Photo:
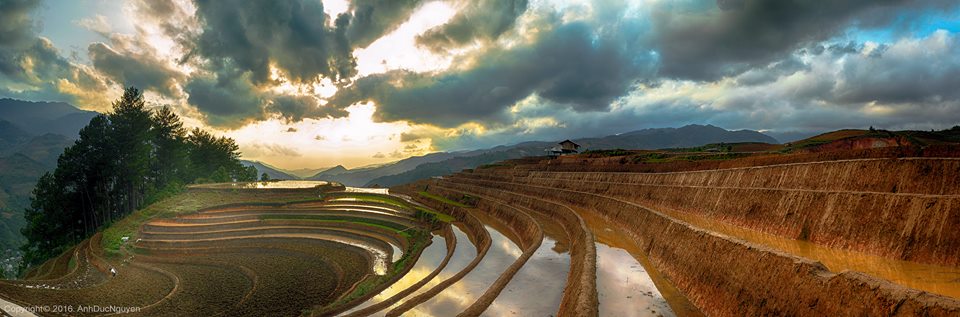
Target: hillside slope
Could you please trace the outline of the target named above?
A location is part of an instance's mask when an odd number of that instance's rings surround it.
[[[271,180],[295,180],[300,179],[299,177],[286,173],[282,171],[278,168],[274,167],[262,162],[256,161],[242,160],[241,163],[245,166],[252,166],[257,169],[258,178],[265,173],[269,176]]]
[[[375,167],[367,167],[350,170],[340,166],[329,169],[307,178],[309,180],[316,180],[335,181],[350,186],[361,186],[369,182],[370,180],[385,176],[399,174],[413,169],[422,164],[428,163],[439,162],[459,156],[464,154],[456,152],[438,152],[420,156],[412,157],[395,162]],[[470,151],[465,155],[471,155],[471,153],[482,153],[479,151]]]
[[[0,119],[9,121],[33,135],[39,135],[49,133],[64,135],[70,138],[76,138],[79,130],[87,124],[98,113],[91,111],[86,111],[69,104],[61,102],[32,102],[5,98],[0,100]]]
[[[574,141],[582,146],[581,150],[624,149],[652,149],[690,147],[714,143],[758,142],[775,144],[776,140],[759,132],[747,130],[731,131],[710,125],[689,125],[679,128],[646,129],[598,138],[589,138],[575,139]],[[502,160],[519,158],[527,156],[539,156],[544,154],[544,150],[555,145],[555,142],[546,142],[532,141],[509,146],[501,146],[485,150],[471,151],[445,160],[430,164],[424,164],[406,172],[379,177],[368,181],[367,186],[377,185],[389,187],[431,177],[447,175],[461,170],[494,163]]]

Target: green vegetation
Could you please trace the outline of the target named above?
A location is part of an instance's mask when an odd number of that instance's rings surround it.
[[[159,201],[133,213],[115,222],[103,231],[102,246],[109,253],[119,252],[122,243],[121,238],[126,236],[135,241],[138,230],[143,223],[156,218],[170,218],[180,214],[196,212],[201,209],[232,203],[287,203],[317,200],[315,190],[311,189],[278,192],[269,190],[214,190],[192,189]]]
[[[655,163],[666,162],[670,156],[664,153],[647,153],[632,157],[632,163]]]
[[[591,157],[605,157],[624,156],[633,154],[633,152],[623,149],[613,149],[609,150],[588,150],[583,152],[584,155]]]
[[[79,133],[79,139],[60,155],[56,169],[40,177],[33,191],[30,207],[25,212],[26,225],[22,231],[28,242],[20,249],[24,252],[23,268],[37,264],[64,251],[69,246],[75,244],[137,209],[182,191],[186,183],[213,181],[255,180],[257,170],[240,165],[238,146],[230,138],[216,137],[198,128],[187,132],[178,116],[166,107],[153,111],[146,108],[142,93],[131,86],[115,104],[111,113],[94,117]]]
[[[68,263],[68,270],[72,271],[77,265],[76,256],[71,256],[71,257]]]

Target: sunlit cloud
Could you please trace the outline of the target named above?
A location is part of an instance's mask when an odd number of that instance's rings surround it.
[[[942,128],[960,120],[960,96],[956,92],[960,70],[959,26],[955,21],[960,4],[947,0],[904,2],[882,6],[863,1],[822,11],[808,9],[832,4],[803,5],[790,10],[789,23],[772,22],[763,15],[793,4],[784,2],[758,2],[746,12],[737,1],[592,0],[460,1],[291,0],[249,3],[242,1],[197,2],[189,0],[111,2],[49,6],[34,0],[0,14],[3,21],[16,21],[14,27],[0,30],[0,97],[70,102],[84,109],[106,111],[125,86],[135,85],[145,90],[150,107],[171,106],[190,127],[204,127],[237,139],[247,157],[289,167],[374,164],[435,151],[461,150],[527,141],[604,135],[651,127],[666,127],[695,123],[776,133],[870,126],[892,129]]]

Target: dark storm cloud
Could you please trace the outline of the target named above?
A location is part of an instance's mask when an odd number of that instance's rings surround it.
[[[267,109],[269,111],[278,113],[286,120],[295,122],[308,118],[341,117],[348,115],[343,109],[320,105],[318,99],[312,96],[298,96],[283,95],[274,97]]]
[[[40,1],[18,0],[0,0],[0,95],[4,96],[24,99],[75,102],[80,98],[104,91],[106,87],[105,83],[87,68],[78,67],[63,57],[49,40],[38,36],[36,23],[31,17],[32,11],[38,8]],[[67,94],[62,91],[60,85],[69,86],[74,89],[73,93],[81,96]]]
[[[312,82],[319,76],[330,78],[335,81],[349,78],[356,73],[354,60],[346,36],[346,30],[349,25],[349,16],[343,15],[332,23],[324,12],[322,1],[310,0],[261,1],[252,2],[239,0],[221,1],[196,0],[197,13],[202,25],[202,31],[197,40],[197,53],[220,67],[232,66],[251,73],[253,82],[259,84],[269,81],[269,65],[271,60],[295,82]]]
[[[517,18],[527,10],[528,0],[481,0],[479,1],[469,1],[466,7],[462,9],[447,23],[429,30],[417,38],[418,44],[425,46],[435,51],[441,51],[445,49],[458,47],[476,40],[493,40],[513,27]]]
[[[790,1],[768,0],[720,0],[715,3],[707,0],[684,4],[667,1],[660,3],[653,11],[652,20],[655,44],[662,57],[661,73],[664,77],[701,80],[712,80],[724,76],[736,75],[752,67],[767,64],[800,47],[828,39],[850,25],[869,27],[888,24],[892,20],[922,9],[939,9],[958,6],[955,0],[912,1],[906,0],[796,0]]]
[[[30,16],[32,11],[38,7],[40,1],[10,0],[0,0],[0,74],[14,81],[30,81],[28,73],[33,73],[37,79],[45,79],[49,76],[59,75],[69,70],[70,65],[57,51],[49,41],[38,37],[34,22]]]
[[[178,81],[183,79],[184,75],[178,71],[166,65],[154,56],[145,54],[135,54],[127,52],[117,52],[102,42],[89,45],[88,52],[94,67],[102,73],[108,76],[115,82],[123,86],[135,86],[142,89],[151,90],[172,98],[176,97],[180,94],[177,85]]]
[[[349,26],[347,30],[347,35],[352,46],[357,47],[365,47],[382,36],[394,30],[401,24],[409,18],[411,13],[421,2],[421,0],[355,0],[351,2],[352,18]]]
[[[866,55],[848,55],[838,73],[838,83],[833,92],[834,100],[841,103],[861,103],[875,101],[883,103],[911,104],[940,103],[948,100],[960,104],[960,68],[960,41],[955,35],[939,32],[915,43],[897,43],[880,54]]]
[[[38,6],[39,1],[0,0],[0,72],[8,74],[16,70],[16,58],[19,52],[33,46],[37,39],[35,33],[33,21],[30,17],[30,13]]]
[[[621,33],[597,35],[587,24],[572,23],[557,27],[533,44],[504,49],[491,49],[475,60],[476,67],[468,70],[452,70],[435,76],[420,74],[402,70],[368,76],[341,90],[331,100],[331,104],[342,108],[358,102],[375,101],[378,107],[376,115],[382,121],[407,120],[418,123],[428,123],[446,127],[451,127],[470,121],[498,121],[504,110],[532,94],[580,111],[602,111],[607,109],[611,101],[625,94],[640,75],[649,72],[653,62],[647,54],[638,54],[630,39],[630,25],[622,25]]]
[[[249,76],[233,74],[221,74],[217,76],[196,76],[190,79],[184,88],[189,95],[188,102],[196,107],[200,111],[206,115],[206,123],[215,126],[233,128],[239,127],[251,121],[260,120],[265,118],[262,106],[264,102],[256,87],[249,81]]]

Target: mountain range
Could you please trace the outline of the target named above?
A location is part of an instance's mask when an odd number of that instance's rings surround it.
[[[271,180],[296,180],[301,178],[290,174],[286,172],[281,169],[259,161],[241,160],[241,163],[245,166],[252,166],[256,168],[258,172],[258,179],[262,174],[266,173]]]
[[[750,130],[731,131],[711,125],[688,125],[680,128],[664,128],[646,129],[595,138],[582,138],[571,140],[581,145],[580,151],[610,149],[657,149],[691,147],[714,143],[756,142],[776,144],[777,140],[762,133]],[[445,160],[420,164],[415,168],[396,174],[386,174],[369,180],[364,186],[378,185],[384,187],[389,187],[431,177],[451,174],[462,170],[509,159],[531,156],[545,155],[545,150],[556,145],[559,140],[551,142],[525,142],[509,146],[500,146],[489,149],[473,151],[453,155],[453,157]]]
[[[45,172],[55,168],[59,154],[77,138],[79,130],[98,113],[78,109],[66,103],[52,102],[31,102],[0,98],[0,248],[10,248],[18,246],[22,240],[19,230],[23,225],[23,209],[27,207],[34,182]],[[341,165],[322,169],[284,170],[259,161],[243,161],[244,165],[256,167],[258,174],[266,173],[272,179],[301,179],[335,181],[350,186],[391,186],[430,177],[450,174],[461,170],[508,159],[545,154],[544,150],[554,146],[560,140],[550,141],[534,141],[475,150],[433,153],[404,159],[390,163],[349,169]],[[779,143],[774,139],[759,132],[747,130],[731,131],[709,125],[690,125],[679,128],[647,129],[600,137],[574,139],[584,150],[613,149],[653,149],[697,146],[712,143],[756,142]]]
[[[382,165],[348,169],[341,165],[326,169],[308,177],[299,177],[308,180],[322,180],[339,182],[349,186],[371,186],[376,185],[388,187],[430,177],[446,175],[462,170],[509,159],[531,156],[545,155],[545,150],[556,145],[559,140],[550,142],[542,141],[533,141],[476,150],[451,152],[440,152],[417,156]],[[691,147],[714,143],[757,142],[777,144],[777,140],[762,133],[750,130],[742,130],[732,131],[710,125],[689,125],[679,128],[666,128],[646,129],[601,137],[573,139],[585,150],[616,149],[653,149]],[[258,168],[258,174],[266,173],[274,179],[297,179],[296,173],[287,171],[257,162],[247,162]]]
[[[97,116],[98,112],[81,110],[70,104],[61,102],[32,102],[5,98],[0,100],[0,119],[7,121],[16,126],[30,135],[57,134],[73,139],[77,138],[80,129],[88,124],[91,118]]]
[[[79,110],[65,103],[39,103],[25,102],[9,99],[0,99],[0,249],[16,249],[24,240],[19,231],[24,226],[23,210],[29,206],[29,199],[36,181],[42,174],[55,168],[59,156],[65,148],[73,143],[79,131],[97,113]]]

